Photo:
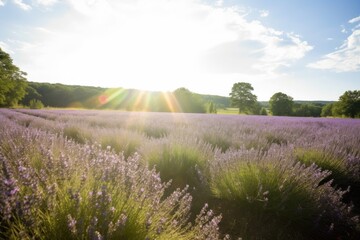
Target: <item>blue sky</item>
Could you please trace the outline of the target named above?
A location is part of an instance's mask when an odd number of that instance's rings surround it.
[[[268,100],[275,93],[281,91],[298,100],[335,100],[347,90],[360,90],[360,0],[295,0],[291,1],[271,0],[211,0],[33,0],[0,0],[0,47],[11,55],[16,65],[28,73],[28,81],[100,86],[105,87],[120,87],[152,90],[171,91],[179,87],[185,87],[194,92],[227,96],[235,82],[250,82],[259,100]]]

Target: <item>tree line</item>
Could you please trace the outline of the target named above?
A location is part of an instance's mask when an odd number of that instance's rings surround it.
[[[58,84],[28,82],[28,93],[19,103],[25,106],[31,106],[30,102],[34,99],[40,101],[43,105],[52,107],[65,108],[105,109],[109,109],[133,111],[173,112],[203,113],[207,112],[206,105],[200,95],[192,92],[185,88],[179,88],[172,92],[158,92],[142,91],[134,89],[114,88],[106,88],[86,86],[78,86]]]
[[[343,117],[360,118],[360,90],[348,91],[341,95],[337,102],[327,104],[317,103],[296,103],[291,96],[281,92],[274,93],[269,101],[269,108],[267,109],[261,108],[256,95],[252,93],[253,89],[250,83],[242,82],[238,82],[233,85],[230,95],[231,103],[232,106],[239,108],[239,113],[254,114],[261,114],[265,115],[269,113],[275,116],[293,116],[322,117],[327,117],[331,116],[338,117]]]
[[[268,106],[257,101],[257,96],[252,93],[253,89],[250,83],[240,82],[234,84],[229,97],[196,94],[185,88],[179,88],[172,92],[145,92],[134,89],[114,88],[106,88],[86,86],[73,86],[61,84],[40,83],[34,82],[27,82],[25,73],[15,66],[10,56],[0,48],[0,107],[13,107],[18,105],[27,106],[31,108],[41,108],[45,106],[53,107],[66,108],[107,109],[121,109],[131,111],[183,112],[192,113],[216,113],[218,108],[226,108],[230,106],[238,108],[240,113],[260,115],[266,115],[271,114],[277,116],[307,116],[318,117],[337,116],[348,117],[360,117],[360,91],[346,91],[339,99],[339,101],[325,105],[320,103],[302,103],[294,102],[293,98],[281,92],[276,93],[270,98]]]
[[[0,48],[0,107],[30,106],[30,108],[41,108],[45,106],[51,107],[68,108],[107,109],[121,109],[131,111],[145,111],[203,113],[208,111],[215,112],[215,105],[225,107],[229,105],[229,99],[225,97],[209,95],[202,95],[194,93],[185,88],[179,88],[172,92],[145,92],[134,89],[114,88],[106,88],[86,86],[73,86],[61,84],[40,83],[34,82],[27,82],[25,73],[15,66],[9,54],[5,52]]]

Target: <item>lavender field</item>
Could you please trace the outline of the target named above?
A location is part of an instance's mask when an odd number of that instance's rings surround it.
[[[195,114],[153,113],[102,111],[0,109],[0,189],[0,239],[239,239],[360,239],[359,215],[360,211],[360,120],[348,119],[338,119]]]

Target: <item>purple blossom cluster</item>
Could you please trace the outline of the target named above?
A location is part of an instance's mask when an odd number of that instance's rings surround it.
[[[193,224],[188,221],[190,214],[190,208],[192,199],[186,188],[176,190],[168,196],[164,196],[164,191],[171,184],[162,182],[158,173],[153,169],[149,169],[142,164],[140,155],[135,153],[126,159],[109,148],[103,149],[99,143],[79,144],[56,133],[29,126],[22,126],[17,117],[18,113],[13,114],[8,110],[1,110],[0,142],[1,182],[0,208],[1,238],[22,239],[28,238],[67,239],[191,239],[197,237],[201,239],[219,239],[219,233],[217,224],[219,217],[215,215]],[[199,217],[206,215],[208,211],[200,213]]]
[[[0,109],[0,133],[1,189],[0,206],[1,238],[37,238],[96,239],[211,239],[243,237],[247,239],[354,239],[359,238],[360,188],[360,121],[355,119],[340,119],[190,114],[99,111]]]

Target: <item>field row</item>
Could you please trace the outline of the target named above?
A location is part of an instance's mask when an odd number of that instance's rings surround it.
[[[360,121],[351,119],[329,119],[196,114],[152,113],[104,111],[38,110],[16,110],[0,109],[0,156],[2,164],[0,215],[2,238],[34,238],[47,239],[60,236],[67,239],[213,239],[242,237],[246,239],[355,239],[359,237],[360,171]]]

